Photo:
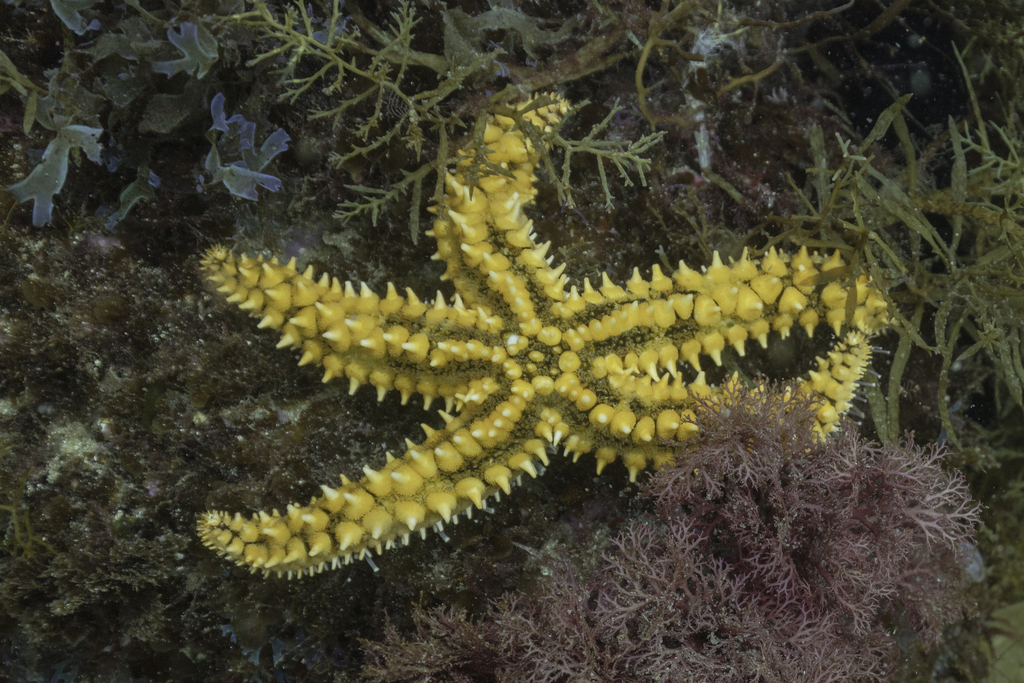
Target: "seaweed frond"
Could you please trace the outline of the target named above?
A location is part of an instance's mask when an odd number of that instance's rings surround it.
[[[9,512],[11,516],[9,521],[7,534],[4,540],[4,546],[12,556],[25,558],[30,560],[35,558],[39,549],[44,549],[48,552],[54,552],[53,546],[34,533],[32,526],[29,510],[22,505],[31,469],[23,473],[18,482],[12,489],[12,498],[10,504],[0,504],[0,511]],[[12,444],[0,442],[0,453],[6,453],[12,448]]]
[[[928,170],[916,153],[902,112],[911,96],[905,95],[885,110],[859,146],[837,135],[842,156],[837,168],[828,168],[821,129],[812,127],[809,136],[814,167],[807,170],[814,201],[791,182],[807,213],[776,219],[788,229],[768,241],[766,248],[786,239],[817,248],[837,249],[849,255],[850,267],[831,276],[849,282],[865,270],[886,294],[899,337],[886,389],[869,385],[866,390],[879,435],[890,441],[901,435],[899,398],[910,354],[915,347],[942,356],[936,402],[946,437],[959,446],[947,394],[950,372],[982,353],[996,380],[996,399],[1000,412],[1012,405],[1024,406],[1024,345],[1020,330],[1024,324],[1024,152],[1024,139],[991,123],[975,127],[949,119],[948,134],[953,157],[950,188],[930,189],[919,180]],[[892,129],[907,161],[904,167],[888,175],[877,168],[870,149]],[[1000,147],[994,147],[986,128],[996,132]]]

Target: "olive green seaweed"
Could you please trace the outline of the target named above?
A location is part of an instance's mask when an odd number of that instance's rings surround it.
[[[23,131],[27,136],[35,122],[40,99],[46,96],[46,91],[36,85],[28,78],[22,74],[18,70],[5,53],[0,49],[0,96],[12,90],[23,99],[25,108],[23,119]]]
[[[816,203],[791,183],[802,199],[808,213],[774,219],[789,228],[770,240],[767,247],[787,239],[816,248],[837,248],[850,255],[851,264],[842,275],[851,289],[849,305],[854,302],[853,279],[865,270],[888,296],[899,336],[886,389],[871,384],[865,388],[877,430],[884,439],[895,439],[902,433],[899,417],[899,399],[910,354],[915,347],[941,356],[937,403],[945,435],[959,447],[960,441],[951,416],[947,391],[951,373],[982,351],[997,378],[996,398],[1001,414],[1015,405],[1024,407],[1021,329],[1024,325],[1024,164],[1020,160],[1024,144],[1018,131],[988,123],[1001,145],[995,148],[984,125],[949,122],[948,139],[952,154],[951,188],[936,190],[924,186],[920,164],[902,111],[911,98],[906,94],[885,110],[859,147],[837,135],[842,156],[838,169],[826,168],[823,135],[816,125],[808,132],[814,167],[807,169]],[[885,175],[872,164],[874,157],[856,153],[879,141],[892,129],[907,162],[897,175]],[[977,121],[982,121],[973,90],[969,90]],[[940,228],[936,221],[948,221],[948,230]]]
[[[331,154],[332,164],[339,168],[356,158],[367,156],[398,140],[415,153],[417,167],[401,170],[402,177],[385,188],[352,185],[348,188],[360,192],[360,199],[340,203],[334,217],[346,220],[368,213],[374,225],[384,207],[411,193],[409,219],[412,241],[417,242],[423,184],[430,174],[455,162],[449,142],[464,124],[460,118],[445,111],[443,105],[473,77],[499,66],[498,59],[505,50],[466,52],[455,14],[446,13],[445,55],[420,52],[412,47],[417,20],[414,7],[403,1],[390,13],[391,25],[384,29],[371,22],[357,7],[334,0],[312,4],[297,1],[278,16],[263,2],[256,2],[252,10],[223,19],[258,30],[269,49],[248,62],[253,65],[287,56],[287,63],[279,72],[283,89],[280,99],[291,104],[315,87],[332,100],[331,108],[310,111],[309,119],[331,118],[336,125],[356,106],[372,102],[372,112],[350,131],[351,149]],[[661,139],[663,133],[652,133],[634,142],[598,139],[621,108],[615,107],[582,138],[569,140],[552,131],[534,130],[520,118],[527,111],[508,106],[523,95],[511,85],[490,98],[491,107],[481,109],[509,115],[542,151],[542,161],[555,185],[561,202],[574,206],[570,183],[570,161],[575,154],[593,154],[608,206],[613,202],[604,171],[609,163],[629,182],[628,171],[635,170],[643,184],[650,162],[641,155]],[[487,163],[482,142],[484,113],[475,120],[472,143],[459,146],[475,149],[480,171],[508,173]],[[533,20],[510,23],[510,29],[529,33],[529,44],[542,40],[561,41],[564,32],[527,31]],[[411,92],[406,83],[415,68],[417,85],[427,82],[421,71],[434,72],[435,87]],[[439,204],[443,191],[443,173],[437,173],[431,202]],[[433,159],[424,163],[420,159],[429,135],[437,151]],[[560,172],[556,172],[548,146],[563,151]],[[532,106],[544,106],[541,98]]]
[[[0,504],[0,510],[10,513],[7,533],[3,544],[11,556],[26,558],[30,560],[35,558],[40,550],[54,552],[53,546],[36,535],[33,530],[29,510],[23,504],[23,500],[31,470],[23,473],[15,485],[11,487],[12,498],[9,504]],[[10,441],[0,440],[0,456],[7,455],[14,446]]]

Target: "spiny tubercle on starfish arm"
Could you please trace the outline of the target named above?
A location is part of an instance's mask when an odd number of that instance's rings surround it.
[[[708,359],[719,365],[726,345],[743,357],[748,338],[766,346],[773,332],[785,337],[795,325],[811,333],[823,322],[839,335],[847,323],[849,296],[851,328],[801,387],[821,397],[818,430],[827,435],[845,410],[870,358],[869,336],[888,323],[884,300],[864,275],[850,292],[836,281],[818,287],[818,274],[845,267],[839,252],[828,258],[802,250],[794,257],[770,250],[760,262],[746,256],[728,266],[715,253],[712,266],[696,272],[683,264],[668,278],[656,264],[648,281],[636,269],[624,288],[604,276],[602,286],[567,287],[563,267],[551,268],[547,243],[538,246],[523,208],[533,202],[537,152],[519,127],[525,124],[548,130],[569,110],[566,101],[551,96],[554,103],[539,107],[534,99],[519,106],[523,123],[493,115],[483,137],[489,159],[512,175],[484,174],[471,189],[466,179],[471,153],[465,150],[454,174],[447,174],[445,200],[431,231],[456,293],[450,304],[439,293],[432,303],[423,302],[409,289],[404,297],[389,283],[383,299],[367,287],[296,270],[294,258],[286,265],[235,255],[221,246],[209,249],[202,264],[227,300],[261,318],[259,327],[283,331],[279,347],[302,350],[300,365],[317,363],[325,367],[323,382],[347,376],[352,394],[365,383],[375,386],[380,401],[390,389],[400,391],[402,403],[419,393],[426,407],[443,398],[445,428],[423,426],[426,436],[376,471],[365,466],[359,482],[341,476],[341,487],[327,487],[307,505],[289,505],[284,514],[261,512],[249,518],[214,510],[200,516],[198,530],[204,544],[244,566],[289,577],[311,574],[392,545],[483,506],[489,497],[507,493],[521,474],[537,475],[537,461],[548,465],[548,447],[561,446],[567,454],[595,453],[598,471],[621,458],[632,480],[647,466],[659,467],[672,457],[668,441],[683,442],[696,432],[690,407],[696,398],[717,395],[721,390],[707,384],[700,365]]]

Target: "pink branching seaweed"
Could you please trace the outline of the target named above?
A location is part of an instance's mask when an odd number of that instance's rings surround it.
[[[965,594],[964,548],[971,543],[979,516],[960,473],[943,470],[944,449],[916,446],[911,440],[885,445],[865,443],[849,428],[823,442],[812,433],[814,403],[781,389],[739,390],[720,402],[705,401],[696,412],[700,435],[680,448],[674,463],[650,478],[642,492],[655,500],[655,515],[635,521],[617,537],[600,570],[581,582],[566,561],[557,562],[537,598],[506,597],[479,623],[469,625],[464,615],[449,610],[420,615],[416,634],[407,640],[391,628],[383,642],[366,644],[372,663],[364,673],[375,681],[646,681],[669,680],[829,682],[885,680],[899,650],[884,625],[903,624],[927,645],[938,641],[942,626],[971,613],[973,606]]]

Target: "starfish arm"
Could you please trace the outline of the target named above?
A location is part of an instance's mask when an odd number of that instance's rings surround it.
[[[696,433],[690,408],[696,399],[722,396],[722,389],[708,386],[700,364],[702,355],[721,367],[723,350],[729,345],[744,357],[747,339],[755,339],[766,348],[770,332],[777,331],[784,339],[797,324],[811,337],[819,324],[828,324],[839,337],[851,304],[852,331],[823,358],[801,389],[820,399],[818,431],[825,436],[836,427],[870,361],[870,336],[888,322],[883,296],[863,275],[852,293],[835,281],[817,286],[820,274],[843,272],[846,267],[838,251],[829,258],[803,250],[791,258],[771,250],[761,262],[752,261],[745,251],[740,261],[726,267],[716,251],[711,266],[699,273],[681,263],[670,281],[655,267],[650,281],[642,279],[636,269],[624,289],[611,283],[605,274],[600,294],[585,284],[586,304],[566,322],[576,326],[565,330],[562,337],[574,357],[554,382],[560,393],[574,403],[577,410],[565,412],[572,433],[590,432],[586,443],[597,451],[598,471],[621,456],[633,477],[646,466],[659,466],[668,458],[656,440],[685,441]],[[697,377],[685,384],[679,362],[685,360]],[[576,351],[590,361],[581,366]]]
[[[573,320],[578,325],[565,334],[572,348],[594,346],[596,358],[658,381],[660,369],[677,377],[676,361],[685,361],[699,374],[703,355],[721,367],[721,352],[732,346],[740,357],[745,355],[747,341],[754,338],[766,349],[770,332],[777,331],[785,339],[796,323],[812,338],[818,324],[827,323],[839,337],[847,315],[847,308],[854,293],[833,281],[823,288],[796,284],[809,278],[797,279],[786,266],[790,260],[771,251],[763,269],[744,254],[742,261],[730,267],[722,265],[717,251],[714,256],[715,265],[702,276],[681,263],[673,286],[656,293],[652,290],[625,304],[593,303],[588,313]],[[888,323],[884,298],[864,275],[859,281],[850,317],[853,329],[870,335]],[[803,252],[792,260],[806,259],[812,269],[826,261],[822,256]],[[838,251],[827,263],[843,265]]]
[[[426,408],[436,397],[445,399],[447,410],[476,383],[516,371],[515,360],[509,361],[500,333],[503,321],[480,310],[466,309],[458,295],[449,306],[439,294],[431,306],[420,301],[411,290],[402,298],[389,282],[387,295],[382,299],[363,283],[358,294],[350,281],[343,284],[325,274],[317,281],[311,267],[299,274],[292,259],[287,265],[235,255],[219,245],[208,250],[202,264],[221,293],[260,320],[259,327],[283,332],[278,347],[302,350],[299,366],[317,362],[324,367],[323,381],[348,377],[350,394],[367,382],[376,388],[379,401],[392,389],[400,391],[404,405],[414,392],[423,395]]]
[[[746,339],[755,339],[766,349],[770,332],[777,331],[785,339],[796,323],[812,337],[818,324],[824,322],[839,336],[847,317],[851,292],[835,280],[822,288],[814,284],[821,274],[846,268],[838,251],[828,258],[802,250],[797,256],[779,255],[773,247],[762,262],[750,260],[745,249],[741,261],[725,267],[716,251],[711,268],[698,272],[681,263],[671,279],[664,276],[655,264],[650,282],[641,278],[636,268],[625,289],[612,284],[604,274],[605,284],[597,292],[586,281],[580,309],[566,319],[585,344],[613,338],[646,327],[650,336],[675,341],[684,359],[700,372],[700,355],[709,356],[720,366],[720,354],[727,344],[744,356]],[[858,279],[851,319],[853,328],[870,333],[888,324],[884,298],[865,275]],[[683,352],[684,342],[692,342]]]
[[[539,162],[539,155],[528,137],[506,116],[492,116],[486,125],[483,136],[487,161],[509,172],[508,176],[477,169],[481,176],[472,185],[467,178],[473,164],[474,150],[464,150],[454,172],[445,174],[446,193],[443,204],[433,210],[439,215],[428,234],[436,239],[438,248],[433,258],[445,261],[447,267],[442,279],[450,279],[468,304],[480,306],[486,310],[508,311],[523,335],[533,337],[543,328],[535,298],[561,302],[564,297],[564,266],[552,270],[546,253],[551,244],[536,245],[531,221],[522,210],[533,203],[536,194],[534,170]],[[547,131],[570,110],[566,100],[555,97],[553,104],[527,110],[521,116],[523,123]],[[519,106],[520,112],[531,107],[532,100]]]
[[[333,568],[376,550],[378,554],[398,543],[408,543],[411,534],[457,522],[460,514],[483,508],[488,498],[510,493],[511,487],[524,473],[537,476],[537,462],[548,464],[547,445],[560,439],[557,429],[565,429],[558,412],[533,403],[536,391],[531,383],[516,379],[504,395],[494,393],[466,406],[457,417],[442,413],[448,424],[438,431],[424,425],[426,439],[417,444],[407,441],[407,450],[399,459],[388,455],[387,463],[378,471],[363,467],[364,476],[357,482],[341,476],[341,487],[321,486],[324,495],[312,498],[308,505],[288,504],[285,514],[260,512],[249,519],[223,511],[210,511],[200,516],[197,527],[202,543],[241,566],[290,578]]]

